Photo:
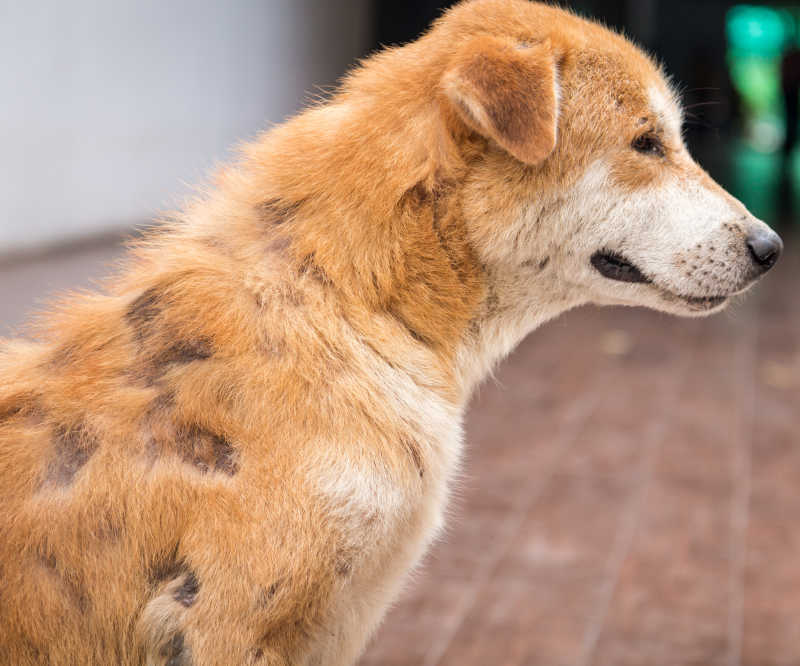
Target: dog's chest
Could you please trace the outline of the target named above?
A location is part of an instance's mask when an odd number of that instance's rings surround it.
[[[357,455],[339,455],[336,447],[326,447],[311,469],[315,487],[334,523],[340,526],[342,540],[357,548],[365,558],[398,559],[397,565],[403,570],[415,564],[440,529],[452,484],[458,472],[462,446],[462,410],[415,383],[394,377],[394,381],[384,383],[381,389],[383,404],[392,407],[392,435],[377,442],[367,440],[350,449]],[[391,544],[391,554],[379,552],[385,544]]]

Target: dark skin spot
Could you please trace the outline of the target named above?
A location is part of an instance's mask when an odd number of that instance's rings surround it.
[[[216,472],[234,476],[239,470],[238,453],[235,448],[225,436],[194,424],[174,424],[172,412],[175,404],[174,394],[166,392],[152,402],[145,418],[145,425],[150,435],[148,438],[149,454],[154,462],[164,454],[174,453],[186,463],[193,466],[202,473]],[[224,397],[220,396],[219,401],[223,401]]]
[[[349,576],[352,570],[352,563],[348,560],[343,560],[338,562],[336,566],[336,572],[340,577],[344,577]]]
[[[316,260],[314,253],[305,256],[299,266],[299,275],[308,275],[316,281],[325,286],[330,286],[332,282],[324,270],[319,265]]]
[[[138,339],[141,340],[149,334],[154,322],[161,313],[160,299],[161,301],[161,289],[158,287],[151,287],[145,291],[131,303],[126,313],[126,319],[133,328]]]
[[[57,560],[53,552],[46,552],[40,554],[39,558],[42,565],[46,568],[52,570],[57,570]]]
[[[60,566],[55,554],[50,548],[48,544],[44,542],[38,550],[38,560],[41,565],[59,584],[81,613],[85,613],[89,609],[90,603],[89,596],[83,579],[77,572],[69,571]]]
[[[432,194],[426,186],[424,182],[420,181],[404,193],[398,203],[398,207],[408,209],[413,213],[419,212],[417,210],[431,204],[433,200]]]
[[[198,594],[200,586],[199,582],[194,572],[190,571],[184,576],[183,583],[176,589],[173,595],[174,600],[187,608],[191,607],[194,603]]]
[[[159,652],[159,656],[165,659],[165,666],[191,666],[191,654],[189,648],[185,643],[183,632],[176,632],[167,643],[163,645]]]
[[[150,405],[149,414],[155,417],[164,415],[175,407],[175,394],[171,391],[165,391],[155,398]]]
[[[280,588],[280,583],[276,580],[268,588],[260,587],[256,603],[257,606],[261,608],[265,608],[269,606]]]
[[[273,226],[278,226],[283,224],[292,218],[297,212],[302,202],[292,203],[286,203],[276,198],[264,201],[256,206],[256,211],[261,220],[267,224]]]
[[[147,576],[149,585],[155,587],[168,580],[172,580],[188,572],[188,568],[184,560],[178,554],[180,544],[176,544],[171,550],[163,552],[157,555],[148,568]]]
[[[149,385],[153,384],[174,365],[186,365],[195,362],[207,360],[213,356],[214,350],[213,342],[207,337],[199,336],[195,338],[187,339],[169,329],[164,323],[161,309],[157,306],[158,300],[156,295],[148,293],[153,290],[147,290],[147,298],[140,297],[142,303],[132,318],[129,311],[128,321],[134,329],[134,334],[138,343],[141,362],[136,369],[135,374]]]
[[[158,370],[171,363],[187,363],[210,358],[213,354],[213,343],[207,338],[202,336],[186,340],[179,334],[165,329],[163,319],[164,308],[163,303],[165,299],[162,286],[146,289],[129,307],[126,313],[126,319],[133,329],[137,340],[147,351],[155,347],[157,351],[149,353],[154,370]],[[153,343],[152,339],[157,335],[164,339],[164,344]]]
[[[550,261],[550,257],[547,257],[541,261],[539,265],[539,270],[543,270],[548,266]]]
[[[194,466],[203,473],[210,471],[219,472],[233,477],[238,471],[237,452],[230,442],[224,437],[197,426],[190,426],[179,429],[175,443],[179,456],[186,462]]]
[[[99,447],[97,440],[82,424],[70,427],[62,426],[57,427],[54,433],[54,446],[55,454],[47,470],[47,481],[51,484],[61,488],[72,483],[76,475],[86,464]]]
[[[285,255],[291,244],[291,240],[288,236],[284,235],[280,235],[273,239],[269,246],[269,250],[278,254]]]
[[[211,342],[206,338],[199,338],[194,340],[179,340],[170,345],[156,354],[153,359],[153,364],[157,370],[171,364],[188,364],[196,361],[207,360],[213,356],[213,347]]]

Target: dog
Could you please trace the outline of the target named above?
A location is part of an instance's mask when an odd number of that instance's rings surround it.
[[[523,337],[547,320],[582,304],[645,306],[680,316],[717,313],[774,265],[782,251],[781,239],[722,189],[691,159],[682,141],[680,104],[656,64],[621,36],[557,8],[522,0],[466,0],[450,10],[416,43],[381,51],[357,66],[331,99],[266,132],[214,176],[207,192],[136,242],[120,272],[95,293],[66,296],[37,321],[29,339],[3,341],[0,362],[0,658],[3,664],[195,664],[341,665],[354,663],[408,574],[438,534],[462,453],[462,418],[473,389]]]

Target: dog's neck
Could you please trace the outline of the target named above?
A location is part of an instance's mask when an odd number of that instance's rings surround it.
[[[309,274],[342,304],[353,320],[377,317],[390,320],[396,328],[395,339],[388,346],[424,348],[442,370],[452,398],[465,405],[473,390],[531,329],[558,314],[547,297],[515,302],[515,290],[506,288],[509,276],[484,264],[473,246],[463,217],[462,190],[473,163],[481,162],[488,143],[479,137],[453,128],[453,119],[435,102],[422,107],[394,107],[391,117],[375,117],[368,99],[356,102],[346,98],[309,111],[276,128],[245,149],[244,162],[220,174],[220,196],[241,202],[242,217],[226,222],[225,234],[243,249],[240,259],[247,264],[279,251],[288,267],[281,279],[291,280]]]

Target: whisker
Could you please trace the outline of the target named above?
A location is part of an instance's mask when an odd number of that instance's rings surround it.
[[[684,107],[684,111],[686,111],[697,108],[701,107],[712,106],[720,105],[722,102],[718,100],[714,101],[701,102],[697,103]]]

